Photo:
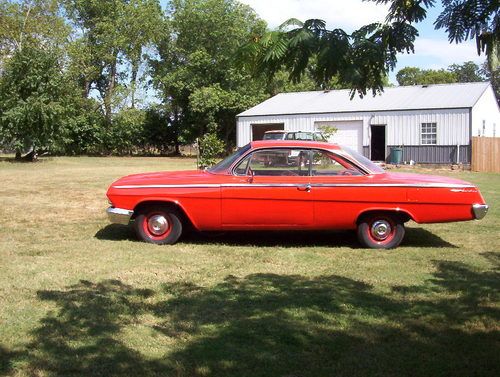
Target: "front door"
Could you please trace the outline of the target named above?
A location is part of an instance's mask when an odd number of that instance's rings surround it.
[[[226,184],[221,188],[222,202],[221,215],[223,229],[282,229],[305,228],[313,225],[313,205],[309,183],[309,151],[290,148],[259,150],[250,155],[236,167],[231,183]]]
[[[370,144],[371,150],[371,161],[385,161],[386,157],[386,130],[385,125],[371,125],[371,140]]]

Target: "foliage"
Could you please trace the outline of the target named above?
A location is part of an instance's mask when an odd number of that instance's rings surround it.
[[[297,82],[302,79],[307,69],[311,70],[315,83],[328,90],[329,81],[335,77],[340,85],[352,88],[352,96],[356,92],[363,97],[369,89],[374,93],[382,91],[386,74],[396,66],[398,53],[414,53],[414,42],[419,33],[413,25],[427,18],[427,9],[435,5],[436,0],[367,0],[382,4],[389,4],[389,11],[385,23],[375,23],[364,26],[350,34],[341,29],[327,30],[323,19],[310,19],[303,22],[296,19],[287,20],[276,30],[254,35],[241,47],[241,53],[256,76],[264,71],[270,78],[282,69],[290,73],[292,81]],[[498,64],[498,39],[500,35],[498,9],[498,0],[442,0],[443,10],[435,22],[436,28],[446,28],[450,41],[461,42],[470,38],[475,38],[478,45],[478,53],[486,52],[490,66],[490,71],[495,71]],[[439,77],[429,80],[450,82],[452,76],[440,71]]]
[[[130,84],[131,104],[135,106],[135,95],[140,64],[143,60],[143,49],[151,43],[158,32],[161,24],[161,10],[158,0],[110,0],[106,1],[94,0],[64,0],[65,9],[70,20],[79,31],[75,36],[72,46],[69,50],[72,64],[71,71],[75,73],[75,78],[80,84],[84,96],[88,97],[92,89],[96,89],[102,102],[107,123],[111,122],[113,110],[117,107],[120,99],[118,94],[124,92],[127,76],[127,62],[131,66]]]
[[[453,64],[448,67],[447,70],[443,69],[436,70],[432,69],[421,69],[417,67],[406,67],[398,71],[396,78],[400,86],[401,85],[426,85],[433,84],[456,83],[479,82],[487,79],[482,70],[478,65],[471,61],[460,64]]]
[[[453,64],[448,67],[448,70],[456,75],[457,81],[461,83],[485,81],[487,79],[483,74],[481,69],[478,65],[471,61],[469,61],[462,64]]]
[[[46,48],[54,48],[63,45],[70,31],[61,15],[58,0],[22,0],[18,1],[6,0],[0,0],[0,68],[5,62],[4,60],[12,56],[16,51],[20,51],[25,46],[38,47],[42,45]]]
[[[216,130],[216,125],[212,124],[209,127],[209,131],[202,136],[199,140],[198,143],[199,152],[198,165],[199,168],[205,168],[210,167],[214,165],[219,161],[225,150],[225,145],[223,141],[218,138]]]
[[[106,131],[106,136],[104,148],[111,153],[122,155],[126,154],[131,155],[137,150],[137,147],[144,144],[143,133],[143,127],[145,123],[146,115],[144,110],[130,108],[123,110],[114,117],[113,121]]]
[[[157,46],[159,58],[152,61],[154,84],[161,94],[163,105],[171,110],[170,125],[175,131],[177,145],[183,140],[191,142],[205,133],[210,123],[216,120],[218,125],[218,136],[227,144],[234,144],[235,136],[234,118],[236,114],[266,98],[265,80],[253,80],[247,71],[238,66],[235,57],[239,46],[253,34],[264,30],[265,25],[248,6],[243,5],[234,0],[175,0],[170,2],[166,20]]]
[[[300,81],[306,70],[310,70],[316,83],[327,90],[333,77],[340,86],[350,88],[364,96],[369,88],[375,93],[382,90],[386,79],[386,72],[394,67],[397,61],[396,54],[413,51],[413,43],[418,31],[407,23],[400,21],[383,24],[373,24],[365,26],[349,35],[341,29],[327,30],[324,21],[313,19],[302,22],[294,18],[285,22],[278,30],[255,36],[242,47],[241,53],[255,72],[264,72],[271,77],[285,67],[294,83]]]
[[[43,49],[25,46],[22,50],[17,50],[7,64],[0,85],[0,137],[3,143],[12,144],[16,150],[24,150],[29,148],[40,149],[52,149],[64,133],[72,114],[72,87],[62,74],[57,51]]]
[[[443,69],[438,70],[428,69],[427,70],[414,67],[405,67],[399,71],[396,75],[397,80],[399,85],[425,85],[434,84],[453,83],[457,82],[457,75],[453,72],[448,71]]]

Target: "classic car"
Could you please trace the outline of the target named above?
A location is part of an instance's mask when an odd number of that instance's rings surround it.
[[[111,204],[107,212],[112,223],[128,224],[132,221],[139,239],[158,244],[172,244],[179,240],[184,228],[188,225],[200,231],[308,230],[349,229],[356,230],[360,242],[365,248],[395,248],[402,242],[405,232],[405,223],[412,220],[418,223],[433,223],[482,219],[489,209],[476,186],[464,181],[446,177],[416,174],[387,172],[357,152],[337,145],[321,142],[280,140],[276,141],[257,141],[250,143],[208,170],[146,173],[126,176],[113,183],[106,193]]]

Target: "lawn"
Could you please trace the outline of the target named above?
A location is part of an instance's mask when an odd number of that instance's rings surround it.
[[[352,232],[231,234],[215,236],[191,235],[174,246],[158,246],[137,242],[131,228],[108,224],[104,211],[107,206],[106,186],[122,175],[146,171],[194,168],[194,160],[162,158],[80,158],[50,158],[34,164],[0,163],[0,375],[33,376],[295,376],[498,376],[500,372],[500,175],[450,171],[438,172],[477,183],[492,209],[483,221],[419,226],[410,222],[403,245],[396,250],[382,251],[360,249]]]

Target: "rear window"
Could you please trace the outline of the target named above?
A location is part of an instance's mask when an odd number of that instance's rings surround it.
[[[283,139],[284,133],[265,133],[263,139],[264,140],[281,140]]]

